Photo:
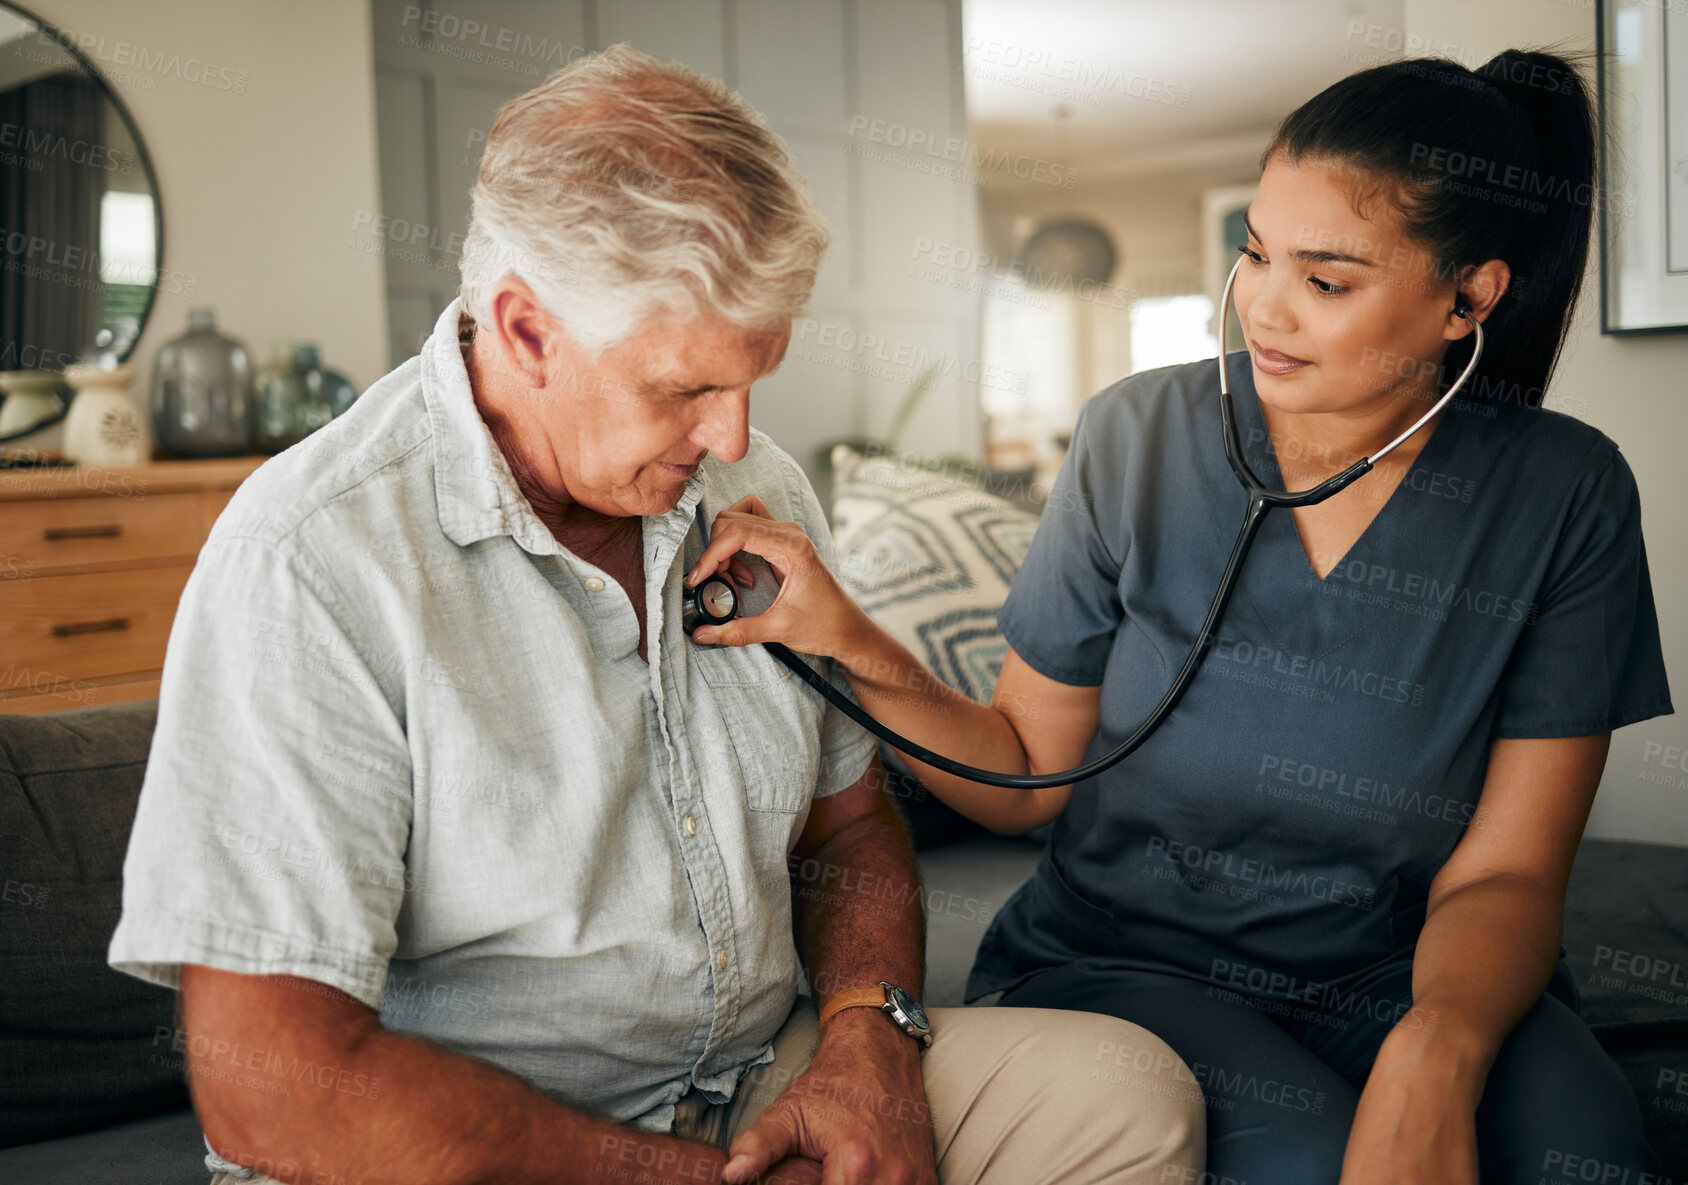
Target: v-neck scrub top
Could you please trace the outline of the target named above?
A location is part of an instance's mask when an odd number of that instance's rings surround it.
[[[984,938],[968,984],[968,1000],[1014,986],[1042,968],[1084,959],[1177,973],[1266,996],[1296,995],[1319,983],[1340,982],[1411,950],[1423,922],[1430,883],[1472,821],[1495,739],[1591,735],[1671,711],[1633,475],[1615,444],[1596,429],[1554,411],[1454,400],[1440,417],[1411,468],[1358,540],[1322,581],[1309,563],[1289,509],[1268,513],[1205,661],[1170,718],[1128,760],[1074,787],[1035,876],[1004,906]],[[1224,459],[1216,365],[1207,361],[1134,375],[1088,400],[1030,550],[997,620],[1010,646],[1035,670],[1066,685],[1101,686],[1100,724],[1085,761],[1112,749],[1150,713],[1194,641],[1244,517],[1247,497]],[[1280,477],[1245,351],[1228,357],[1245,456],[1264,482]]]

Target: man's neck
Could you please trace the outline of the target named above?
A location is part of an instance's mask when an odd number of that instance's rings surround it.
[[[462,351],[477,411],[510,468],[518,488],[552,535],[578,554],[595,551],[640,529],[639,517],[606,515],[579,503],[569,495],[553,445],[541,435],[523,431],[509,409],[525,397],[523,392],[510,392],[500,385],[498,367],[487,364],[480,335]]]

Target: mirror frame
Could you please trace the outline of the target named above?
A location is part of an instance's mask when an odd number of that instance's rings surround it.
[[[121,365],[133,355],[146,328],[156,303],[165,250],[162,191],[146,143],[131,113],[111,83],[59,28],[12,0],[0,0],[0,6],[35,24],[39,34],[50,38],[57,46],[71,57],[98,83],[106,98],[113,106],[132,140],[154,198],[154,232],[156,248],[155,277],[145,304],[142,309],[134,339],[116,361]],[[63,409],[56,415],[41,421],[21,432],[0,436],[0,444],[28,436],[61,422],[68,416],[71,400],[61,397]]]

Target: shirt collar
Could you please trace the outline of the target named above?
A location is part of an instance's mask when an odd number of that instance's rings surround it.
[[[532,554],[557,554],[565,550],[542,523],[519,488],[506,461],[476,407],[462,349],[474,327],[457,297],[444,309],[421,352],[422,393],[433,437],[435,489],[441,530],[460,547],[499,535],[508,535]],[[691,525],[702,490],[702,467],[688,479],[683,497],[673,509],[654,520],[662,534],[676,537]]]

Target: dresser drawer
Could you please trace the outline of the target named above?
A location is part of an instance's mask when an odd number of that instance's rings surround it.
[[[161,669],[171,625],[179,598],[192,568],[192,562],[112,573],[85,573],[0,581],[0,697],[61,693],[73,681]]]
[[[194,557],[208,536],[205,496],[198,492],[182,492],[138,497],[111,496],[0,502],[0,577],[31,576],[61,568],[100,564],[122,565],[168,557]]]

